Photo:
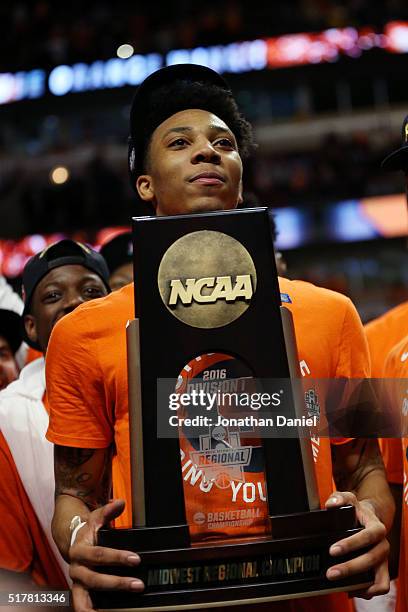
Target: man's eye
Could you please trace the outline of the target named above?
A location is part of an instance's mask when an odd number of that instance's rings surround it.
[[[86,297],[100,297],[104,295],[104,293],[102,289],[98,287],[85,287],[84,289],[84,293]]]
[[[51,292],[47,292],[43,298],[43,302],[47,303],[51,303],[57,301],[60,297],[60,293],[56,291],[49,291]]]
[[[177,147],[184,146],[186,143],[187,145],[187,140],[184,138],[178,138],[170,142],[169,146],[172,147]]]
[[[235,144],[231,139],[227,138],[219,138],[214,144],[218,146],[220,146],[224,148],[235,149]]]

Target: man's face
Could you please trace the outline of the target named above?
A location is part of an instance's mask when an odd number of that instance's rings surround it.
[[[25,316],[24,321],[27,334],[33,342],[38,342],[43,353],[45,353],[52,330],[57,321],[84,302],[107,295],[107,289],[99,276],[81,265],[64,265],[50,271],[38,284],[34,292],[31,305],[31,313]]]
[[[117,290],[130,283],[133,282],[133,263],[129,262],[122,265],[117,268],[111,275],[109,279],[109,284],[112,290],[113,291]]]
[[[8,341],[0,333],[0,390],[4,389],[7,385],[14,381],[18,376],[18,368]]]
[[[235,136],[224,122],[215,115],[207,111],[196,109],[190,109],[174,114],[157,127],[151,138],[148,154],[148,174],[140,176],[137,181],[137,188],[140,196],[144,201],[151,202],[155,207],[158,216],[192,213],[210,211],[233,209],[242,201],[242,163],[238,150]]]

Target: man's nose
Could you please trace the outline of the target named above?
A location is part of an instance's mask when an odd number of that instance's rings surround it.
[[[66,314],[74,310],[74,309],[85,301],[81,294],[75,291],[67,295],[67,296],[64,302],[63,307],[64,311]]]
[[[194,151],[192,157],[192,163],[201,163],[203,162],[215,164],[219,164],[221,160],[221,156],[220,154],[209,141],[205,141],[198,146]]]

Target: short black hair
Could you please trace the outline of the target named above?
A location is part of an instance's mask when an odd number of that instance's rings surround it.
[[[247,159],[255,149],[252,127],[239,111],[237,104],[231,93],[214,84],[176,80],[155,90],[150,97],[149,112],[145,119],[144,130],[144,146],[143,165],[145,169],[148,151],[152,135],[157,126],[171,116],[181,111],[189,109],[202,109],[212,113],[222,119],[233,133],[237,141],[239,154],[243,160]]]

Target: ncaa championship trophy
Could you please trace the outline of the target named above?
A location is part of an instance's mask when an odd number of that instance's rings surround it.
[[[193,360],[209,354],[220,353],[242,362],[250,373],[250,385],[262,381],[264,391],[273,380],[285,381],[285,415],[299,419],[306,412],[303,393],[298,386],[300,375],[291,313],[281,305],[268,209],[258,208],[168,217],[143,217],[134,219],[134,251],[136,319],[127,326],[133,527],[128,529],[102,529],[98,535],[98,545],[119,549],[133,550],[141,555],[141,564],[136,568],[102,567],[99,571],[119,575],[135,575],[145,582],[143,594],[113,591],[92,592],[92,599],[99,609],[168,610],[196,609],[279,600],[328,592],[361,588],[372,581],[367,573],[330,583],[325,576],[328,567],[348,557],[331,559],[328,551],[331,544],[358,531],[354,507],[320,510],[309,434],[284,438],[262,435],[260,440],[266,484],[265,493],[268,508],[267,527],[264,535],[193,541],[186,517],[179,434],[167,435],[170,412],[168,398],[180,385],[182,369]],[[252,447],[240,444],[237,431],[226,434],[227,428],[203,427],[199,449],[196,445],[190,453],[191,464],[203,470],[208,482],[217,475],[217,462],[230,462],[232,475],[248,458]],[[167,396],[159,390],[163,378]]]

